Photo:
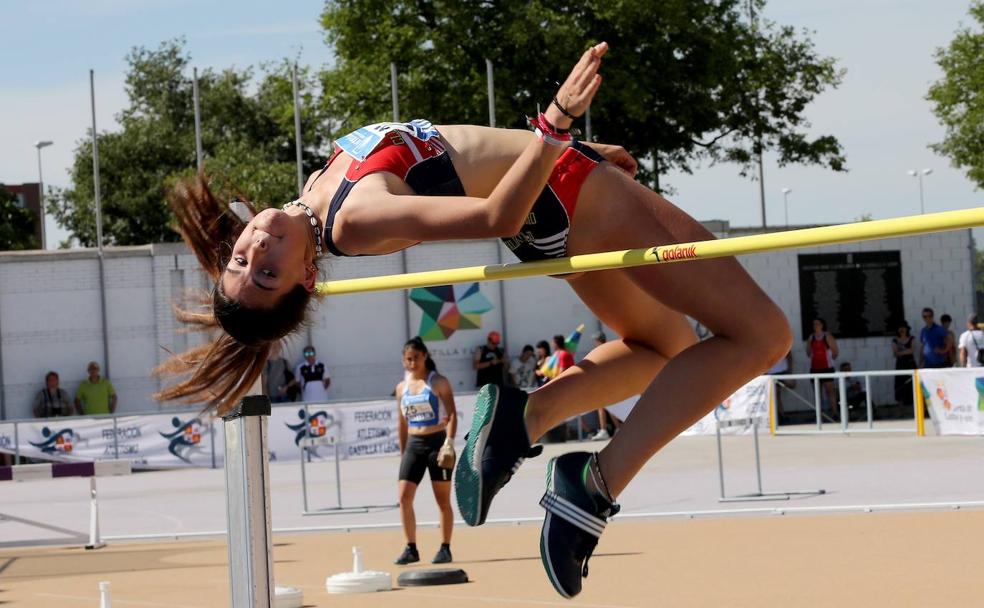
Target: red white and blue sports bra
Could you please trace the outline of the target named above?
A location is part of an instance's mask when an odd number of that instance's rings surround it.
[[[380,123],[361,128],[336,141],[337,149],[315,180],[323,174],[338,155],[345,150],[353,159],[330,203],[324,233],[327,250],[335,256],[349,256],[337,247],[332,238],[334,220],[346,198],[359,179],[373,173],[388,172],[400,177],[416,194],[426,196],[467,196],[438,131],[429,121],[414,120],[408,123]],[[557,162],[547,184],[535,202],[521,231],[515,235],[501,240],[523,262],[566,256],[567,238],[581,186],[589,173],[604,160],[597,152],[575,140]]]
[[[330,203],[324,234],[328,251],[337,256],[349,256],[337,247],[332,238],[332,229],[335,217],[354,185],[363,177],[378,172],[393,173],[409,185],[417,195],[434,196],[465,196],[464,189],[438,132],[428,121],[416,120],[407,123],[380,123],[364,127],[336,141],[336,150],[319,175],[323,174],[338,155],[343,151],[354,157]]]

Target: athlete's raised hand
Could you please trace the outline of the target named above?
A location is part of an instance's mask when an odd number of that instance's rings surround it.
[[[609,45],[605,42],[601,42],[588,49],[573,68],[569,76],[561,86],[546,113],[548,119],[552,124],[562,128],[568,128],[574,118],[582,115],[590,105],[592,100],[600,85],[602,78],[598,72],[600,67],[602,57],[606,54]]]

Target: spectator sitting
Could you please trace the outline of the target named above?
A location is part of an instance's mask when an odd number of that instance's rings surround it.
[[[117,404],[117,396],[114,388],[109,379],[100,377],[100,367],[97,362],[93,361],[87,365],[88,378],[82,381],[76,392],[75,405],[78,415],[94,415],[115,413]]]
[[[317,358],[315,348],[311,345],[307,345],[302,352],[304,359],[297,365],[292,382],[287,385],[300,387],[302,401],[309,402],[325,402],[328,398],[327,390],[331,383],[328,371],[324,363]]]
[[[505,355],[503,350],[500,346],[501,336],[498,331],[490,331],[487,337],[487,342],[474,352],[473,367],[476,371],[476,388],[489,384],[502,386],[504,382],[504,367]]]
[[[536,377],[535,372],[537,364],[533,346],[529,345],[525,345],[522,350],[520,356],[514,359],[511,363],[509,371],[511,380],[515,387],[525,390],[531,390],[537,387]]]
[[[967,320],[967,331],[962,333],[959,340],[960,350],[960,365],[963,367],[982,367],[981,354],[984,353],[984,333],[978,327],[978,318],[977,314],[971,314]]]
[[[47,418],[61,416],[71,416],[75,413],[72,401],[67,392],[59,387],[59,375],[54,371],[49,371],[45,377],[45,387],[40,390],[34,401],[33,408],[33,415],[38,418]]]
[[[849,410],[866,406],[867,400],[867,394],[861,382],[856,378],[849,377],[845,379],[845,387],[846,399]],[[846,361],[840,364],[839,371],[848,373],[853,371],[852,366],[850,362]]]
[[[541,386],[545,384],[549,381],[549,377],[547,377],[543,371],[546,363],[550,356],[550,344],[544,340],[542,340],[536,343],[536,365],[534,373],[535,374],[537,386]]]

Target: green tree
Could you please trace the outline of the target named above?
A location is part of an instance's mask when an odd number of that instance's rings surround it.
[[[171,216],[165,200],[166,189],[180,176],[194,175],[196,169],[193,98],[190,61],[181,41],[167,41],[155,50],[135,47],[127,58],[126,88],[130,104],[116,116],[122,128],[116,132],[98,134],[104,241],[108,244],[127,245],[179,240],[171,228]],[[291,65],[287,60],[263,66],[257,79],[251,69],[202,70],[199,74],[205,174],[222,179],[220,186],[254,201],[260,206],[284,203],[297,195]],[[78,142],[71,174],[72,186],[49,198],[48,211],[84,245],[95,245],[95,219],[91,137]],[[302,131],[306,136],[303,158],[306,173],[323,161],[317,153],[323,142],[320,114],[315,106],[316,81],[308,69],[300,71]]]
[[[29,210],[18,206],[16,196],[0,184],[0,250],[23,250],[36,249],[38,245],[35,236],[36,216]]]
[[[984,187],[984,33],[964,26],[959,29],[948,47],[936,49],[935,59],[943,72],[943,77],[931,86],[926,98],[934,104],[934,112],[946,130],[943,141],[930,146],[935,152],[949,157],[953,166],[964,169],[968,178],[974,182],[978,188]],[[979,26],[984,26],[984,1],[975,0],[968,10]]]
[[[673,168],[688,171],[701,160],[738,163],[743,175],[761,150],[775,150],[781,163],[819,164],[839,171],[845,168],[841,146],[832,135],[808,136],[804,108],[819,92],[839,84],[842,74],[831,59],[818,56],[808,36],[763,20],[749,27],[746,0],[590,0],[574,4],[521,0],[473,2],[390,0],[327,0],[322,16],[326,39],[337,55],[335,67],[322,73],[325,112],[335,118],[334,129],[352,129],[364,123],[391,119],[389,65],[396,61],[399,71],[401,118],[426,117],[435,122],[488,124],[485,59],[493,61],[498,126],[525,127],[524,117],[549,100],[579,54],[592,42],[607,40],[613,46],[603,68],[604,83],[592,108],[593,135],[599,140],[622,144],[639,158],[648,158],[653,170],[643,176],[658,187],[658,175]],[[760,13],[764,0],[752,0]]]

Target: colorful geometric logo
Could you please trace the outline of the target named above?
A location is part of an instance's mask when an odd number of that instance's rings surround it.
[[[494,307],[480,291],[478,282],[464,285],[452,285],[411,289],[410,298],[423,312],[418,334],[425,340],[432,341],[447,340],[456,330],[481,328],[481,315]]]

